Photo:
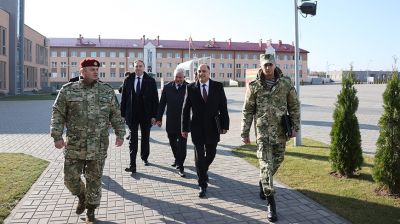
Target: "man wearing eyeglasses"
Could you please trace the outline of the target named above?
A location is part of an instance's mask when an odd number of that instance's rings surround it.
[[[222,83],[210,79],[210,70],[209,66],[205,64],[200,64],[197,71],[198,81],[190,84],[187,87],[182,114],[182,136],[187,139],[188,135],[188,132],[191,132],[192,141],[195,147],[195,162],[198,179],[198,184],[200,188],[198,196],[202,198],[206,196],[208,181],[209,180],[207,172],[211,164],[215,157],[217,144],[220,140],[220,134],[225,134],[229,128],[229,117],[227,107],[227,100]],[[192,112],[192,116],[190,119],[190,112]]]

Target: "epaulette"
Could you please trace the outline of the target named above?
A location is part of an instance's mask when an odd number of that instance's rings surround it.
[[[76,82],[69,82],[67,83],[62,86],[63,88],[68,87],[74,84]]]

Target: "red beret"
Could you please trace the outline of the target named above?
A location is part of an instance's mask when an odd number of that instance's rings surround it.
[[[97,59],[90,58],[86,58],[80,62],[80,66],[81,68],[86,67],[92,66],[99,67],[100,67],[100,65],[99,61],[95,60]]]

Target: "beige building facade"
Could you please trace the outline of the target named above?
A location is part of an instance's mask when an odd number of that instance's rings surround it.
[[[246,76],[246,69],[259,68],[259,55],[266,52],[267,47],[273,49],[277,59],[277,64],[283,71],[286,75],[294,77],[294,46],[289,44],[284,44],[280,41],[275,44],[243,42],[245,43],[227,41],[219,42],[214,40],[210,41],[166,40],[155,39],[153,40],[146,39],[144,35],[141,39],[111,39],[91,38],[87,39],[80,36],[77,38],[50,38],[50,76],[49,81],[50,85],[59,88],[71,78],[76,77],[79,73],[79,62],[86,57],[93,57],[100,61],[99,77],[103,82],[107,82],[116,87],[122,83],[126,71],[133,72],[133,62],[136,60],[144,60],[147,72],[152,73],[158,84],[162,80],[165,82],[172,81],[174,69],[180,64],[189,60],[203,58],[208,58],[203,61],[210,65],[211,71],[211,78],[217,81],[228,83],[230,79],[244,84]],[[300,50],[300,78],[303,79],[307,77],[307,55],[309,52],[305,50]],[[194,64],[196,68],[199,62]]]
[[[48,39],[43,35],[26,25],[24,25],[24,78],[23,91],[39,90],[49,85],[48,74],[49,76],[49,50]],[[10,90],[10,76],[16,74],[10,74],[9,69],[10,53],[10,35],[9,30],[10,18],[8,13],[0,8],[0,94],[8,94]]]

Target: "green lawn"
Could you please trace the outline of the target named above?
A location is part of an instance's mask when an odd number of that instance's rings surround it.
[[[0,96],[0,101],[18,101],[35,100],[55,100],[57,96],[58,95],[46,94],[34,94],[32,95],[26,95],[8,96]]]
[[[281,182],[286,184],[325,206],[353,223],[400,223],[400,198],[394,198],[383,196],[377,196],[374,191],[377,186],[372,177],[373,157],[364,156],[365,161],[361,170],[356,178],[343,178],[339,179],[330,175],[330,165],[328,161],[329,151],[329,146],[319,142],[308,139],[302,139],[303,146],[294,148],[291,140],[287,145],[287,149],[284,161],[275,177]],[[258,161],[256,157],[256,145],[247,145],[233,150],[237,156],[242,157],[253,165],[258,166]]]
[[[5,218],[6,218],[14,207],[30,188],[32,185],[46,168],[48,166],[49,162],[27,155],[23,154],[5,153],[0,153],[0,223],[3,223]]]

